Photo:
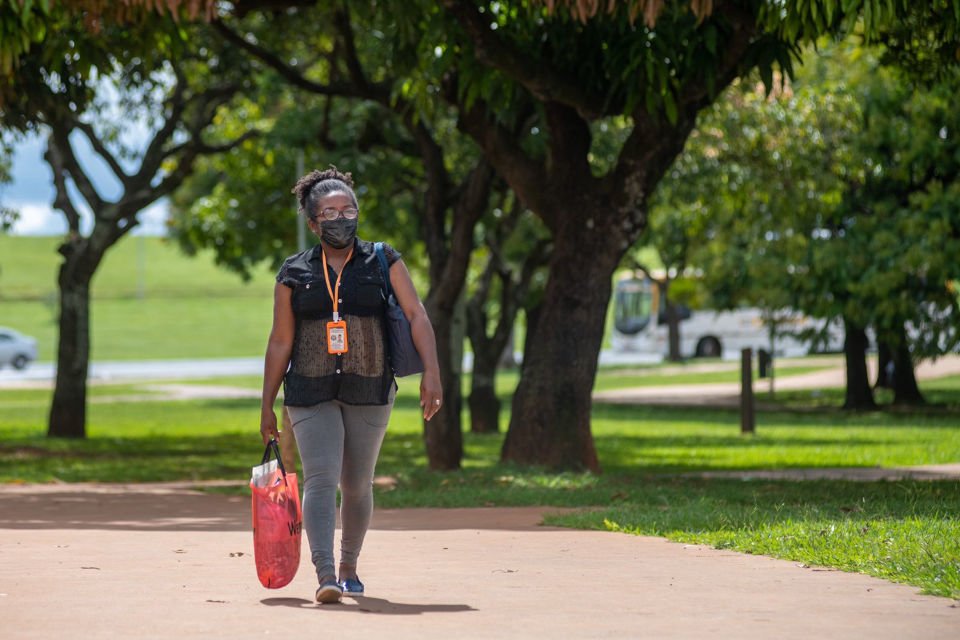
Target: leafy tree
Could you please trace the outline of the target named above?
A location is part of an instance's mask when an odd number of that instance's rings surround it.
[[[960,309],[952,284],[960,277],[960,267],[955,258],[960,250],[960,194],[956,186],[960,173],[960,144],[955,133],[960,127],[960,118],[952,107],[960,95],[957,73],[949,75],[931,86],[918,85],[898,69],[874,69],[858,93],[863,112],[853,150],[865,168],[856,181],[850,181],[834,217],[835,229],[844,231],[845,255],[864,260],[863,269],[845,285],[857,307],[849,313],[874,327],[878,340],[889,348],[895,368],[894,403],[923,403],[914,375],[914,364],[921,359],[936,356],[955,348],[959,340],[957,325]],[[828,247],[837,251],[839,243],[832,242]]]
[[[896,69],[882,68],[864,49],[849,45],[827,48],[805,67],[797,80],[768,96],[764,90],[734,90],[707,113],[660,191],[658,208],[710,207],[713,222],[697,258],[716,300],[728,306],[743,301],[773,309],[789,306],[820,317],[842,317],[847,331],[847,408],[874,408],[865,362],[866,326],[874,327],[881,342],[897,357],[896,402],[920,402],[911,359],[940,353],[955,344],[956,301],[947,284],[957,276],[952,268],[957,226],[953,196],[941,187],[953,182],[955,144],[945,133],[956,125],[942,107],[951,99],[952,83],[946,82],[928,90],[912,85]],[[919,329],[907,339],[905,326]]]
[[[590,429],[590,399],[613,271],[646,226],[648,200],[692,130],[698,113],[735,79],[756,69],[769,87],[776,67],[789,73],[801,46],[822,36],[856,31],[872,39],[903,35],[902,23],[909,19],[930,28],[929,14],[958,24],[957,0],[914,6],[905,0],[824,0],[776,2],[730,0],[722,2],[639,0],[606,3],[561,1],[556,11],[529,1],[444,0],[441,7],[431,2],[370,1],[376,16],[389,16],[379,33],[391,35],[390,60],[417,66],[387,83],[392,104],[417,106],[408,114],[414,122],[442,98],[457,115],[458,128],[475,140],[487,161],[549,229],[555,245],[538,320],[532,327],[502,458],[560,468],[599,469]],[[626,118],[632,126],[613,167],[605,169],[594,164],[592,125],[616,118]],[[465,272],[465,262],[447,261],[440,218],[427,216],[431,270]],[[430,180],[426,202],[438,202],[449,182]],[[238,15],[246,8],[300,4],[273,1],[237,3]],[[460,433],[447,429],[436,438],[457,445]],[[436,154],[423,156],[428,172],[437,171]],[[432,314],[453,315],[453,304],[432,308]],[[956,28],[936,31],[948,41]],[[437,443],[427,431],[428,451]]]
[[[906,2],[816,0],[812,2],[628,2],[606,3],[556,2],[567,9],[551,12],[544,6],[526,2],[483,2],[444,0],[446,27],[441,38],[431,29],[437,10],[423,6],[424,16],[411,25],[424,74],[445,78],[445,98],[458,109],[460,129],[471,135],[497,170],[529,208],[542,218],[553,235],[554,249],[541,314],[527,352],[502,455],[505,460],[564,468],[599,469],[590,431],[590,400],[613,271],[646,226],[648,199],[682,147],[699,114],[730,82],[756,68],[769,86],[776,66],[789,73],[800,46],[821,36],[858,30],[875,38],[908,11]],[[621,116],[633,125],[612,169],[602,171],[592,164],[592,123]],[[536,119],[520,138],[510,129],[532,104]],[[644,9],[645,23],[635,21]]]
[[[86,385],[89,359],[89,285],[107,250],[137,225],[137,213],[173,191],[190,172],[197,157],[229,148],[238,140],[206,139],[202,135],[221,107],[242,87],[243,73],[230,77],[229,51],[211,49],[198,31],[181,28],[169,16],[147,23],[101,24],[93,31],[75,22],[69,9],[49,9],[43,39],[30,45],[19,57],[8,87],[15,91],[15,98],[4,103],[3,127],[16,130],[34,129],[47,134],[46,160],[52,167],[56,197],[53,205],[65,215],[69,231],[58,249],[63,257],[58,276],[59,300],[59,334],[56,384],[47,428],[49,436],[84,437],[86,420]],[[103,197],[78,159],[74,146],[78,137],[84,137],[115,178],[121,194],[113,199]],[[124,143],[127,124],[140,121],[151,129],[151,137],[141,150]],[[83,210],[91,212],[93,224],[89,233],[80,227]]]
[[[409,154],[402,132],[374,106],[303,95],[268,82],[263,88],[244,94],[242,103],[219,118],[218,131],[240,133],[254,124],[263,134],[221,155],[201,159],[195,172],[172,197],[170,233],[189,254],[205,246],[213,249],[216,262],[248,278],[252,268],[264,260],[277,267],[298,245],[296,206],[290,191],[293,184],[305,167],[335,165],[354,172],[362,202],[361,236],[387,239],[402,250],[419,242]],[[414,267],[421,267],[418,252],[404,251],[404,259]],[[264,80],[263,75],[254,75],[255,83]]]
[[[259,144],[263,157],[285,158],[289,168],[290,153],[276,146],[288,131],[287,142],[324,164],[334,157],[342,168],[353,170],[365,189],[364,206],[387,237],[400,239],[399,248],[414,247],[414,237],[426,247],[430,292],[424,300],[436,332],[445,398],[444,408],[423,428],[431,468],[456,469],[462,457],[460,373],[463,337],[463,291],[477,223],[494,198],[492,168],[456,131],[445,109],[421,110],[393,91],[394,79],[406,75],[404,59],[395,55],[384,35],[394,28],[390,15],[365,9],[362,3],[294,10],[282,14],[250,11],[243,19],[226,15],[214,24],[225,41],[246,52],[259,66],[258,80],[264,88],[259,109],[273,112],[274,133]],[[275,237],[239,226],[230,232],[216,220],[221,215],[252,220],[289,220],[279,196],[289,179],[262,168],[252,172],[261,179],[251,184],[243,174],[228,167],[229,162],[258,163],[243,149],[217,163],[207,187],[217,180],[213,175],[232,175],[216,185],[214,198],[199,198],[183,220],[197,219],[200,224],[181,223],[182,237],[189,243],[214,244],[222,261],[252,261],[264,256],[277,257]],[[381,34],[375,38],[355,39],[354,33]],[[269,207],[259,208],[265,195],[273,200]],[[416,251],[406,253],[416,263]]]

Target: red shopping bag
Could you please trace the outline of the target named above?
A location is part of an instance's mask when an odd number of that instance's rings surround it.
[[[263,586],[269,588],[280,588],[288,584],[294,577],[299,566],[301,545],[302,515],[296,473],[285,473],[277,440],[271,439],[267,446],[260,465],[253,467],[250,484],[252,495],[252,514],[255,562],[259,579]],[[275,454],[275,460],[270,460],[271,452]]]

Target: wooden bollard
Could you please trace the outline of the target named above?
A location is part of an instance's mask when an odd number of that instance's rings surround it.
[[[748,348],[743,348],[741,354],[741,400],[740,404],[741,422],[741,434],[753,434],[755,430],[754,398],[752,384],[752,349]]]

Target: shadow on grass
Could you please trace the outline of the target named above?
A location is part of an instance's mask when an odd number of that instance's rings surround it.
[[[956,441],[944,435],[959,429],[960,420],[953,416],[916,414],[890,415],[886,413],[821,415],[784,412],[759,412],[756,437],[741,437],[737,410],[682,407],[597,405],[593,413],[593,431],[600,462],[607,474],[625,474],[642,481],[657,472],[679,473],[699,470],[817,467],[884,464],[900,444],[911,444],[919,453],[957,448]],[[91,437],[83,440],[45,439],[42,416],[0,428],[0,482],[22,481],[35,482],[65,481],[126,482],[220,479],[245,479],[263,452],[257,428],[258,400],[236,399],[132,403],[97,408],[92,417]],[[487,470],[477,482],[495,482],[495,490],[503,487],[499,477],[534,478],[544,493],[565,493],[571,490],[540,479],[557,476],[539,469],[515,469],[498,463],[504,434],[464,434],[464,471],[450,476],[427,471],[418,401],[411,386],[398,399],[376,473],[399,477],[398,490],[411,489],[402,481],[423,472],[424,480],[415,484],[424,495],[412,498],[410,503],[429,504],[429,493],[444,482],[458,485],[477,470]],[[502,501],[485,493],[460,495],[461,504],[483,504],[488,498],[501,505]],[[536,504],[535,492],[510,498],[512,504]],[[511,407],[506,396],[501,416],[505,427]]]
[[[779,406],[774,409],[758,409],[756,414],[758,425],[819,425],[848,426],[872,426],[882,422],[894,425],[920,423],[928,420],[948,426],[960,426],[960,404],[955,406],[945,405],[913,407],[895,406],[881,406],[880,410],[863,412],[844,410],[838,407],[808,407],[799,411],[786,406]],[[738,408],[724,407],[694,407],[682,405],[640,405],[606,404],[594,403],[592,414],[594,421],[606,419],[617,420],[655,420],[661,422],[694,422],[716,425],[739,426],[740,414]]]

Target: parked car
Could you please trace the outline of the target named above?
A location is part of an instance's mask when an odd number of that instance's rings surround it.
[[[22,334],[10,328],[0,327],[0,367],[10,365],[15,369],[21,370],[25,368],[27,364],[37,358],[37,343],[36,339]]]

